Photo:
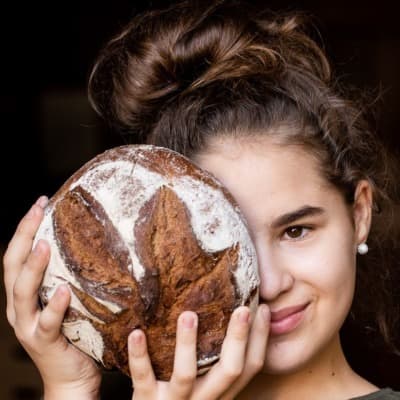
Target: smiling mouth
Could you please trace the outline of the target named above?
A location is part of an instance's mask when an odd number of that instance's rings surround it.
[[[289,333],[296,329],[299,324],[301,323],[304,318],[305,313],[310,303],[306,303],[299,305],[285,308],[271,313],[270,330],[270,335],[275,336]]]

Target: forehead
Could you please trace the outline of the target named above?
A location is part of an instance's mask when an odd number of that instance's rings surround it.
[[[204,168],[209,170],[227,184],[236,182],[245,177],[249,182],[262,181],[268,182],[270,187],[287,186],[303,186],[311,183],[319,187],[329,187],[329,183],[322,175],[318,160],[315,154],[299,145],[281,144],[268,137],[255,136],[247,138],[221,138],[214,140],[206,151],[196,156],[195,161]]]
[[[195,160],[201,167],[211,172],[228,188],[247,214],[254,214],[258,217],[262,214],[269,217],[296,209],[305,205],[320,206],[327,203],[336,202],[340,196],[338,191],[322,176],[317,159],[313,154],[300,146],[279,144],[267,137],[255,137],[244,139],[226,138],[215,140],[206,152],[198,155]]]

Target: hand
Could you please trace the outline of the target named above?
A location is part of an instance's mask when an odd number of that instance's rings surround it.
[[[47,198],[42,196],[32,207],[25,217],[21,220],[4,256],[4,276],[7,298],[7,317],[10,324],[14,329],[17,338],[30,356],[37,367],[44,382],[45,399],[56,398],[57,400],[73,398],[77,400],[81,398],[89,399],[97,397],[101,378],[101,374],[94,361],[67,342],[61,331],[61,326],[64,315],[70,301],[70,293],[67,286],[60,286],[42,311],[38,306],[38,290],[50,256],[50,249],[48,243],[40,239],[32,251],[33,239],[43,217],[43,210],[47,203]]]
[[[170,382],[156,381],[147,350],[145,334],[139,330],[134,330],[128,338],[129,360],[131,373],[134,389],[133,400],[181,400],[185,399],[196,400],[210,400],[214,399],[225,400],[233,399],[246,385],[250,380],[263,366],[269,330],[270,313],[267,306],[263,304],[258,307],[253,323],[249,323],[250,313],[248,307],[238,307],[232,315],[221,351],[220,359],[210,370],[206,375],[197,378],[196,353],[197,317],[195,313],[188,311],[181,314],[178,320],[176,346],[173,373]]]

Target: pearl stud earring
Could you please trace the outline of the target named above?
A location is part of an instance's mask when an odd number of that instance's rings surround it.
[[[357,251],[360,255],[364,255],[364,254],[368,253],[369,248],[367,247],[369,246],[365,243],[360,243],[357,247]]]

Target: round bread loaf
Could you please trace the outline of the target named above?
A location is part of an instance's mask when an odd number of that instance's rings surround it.
[[[51,246],[51,256],[40,290],[41,303],[45,306],[59,284],[67,283],[71,291],[72,298],[62,326],[63,333],[70,342],[108,369],[116,368],[129,375],[127,348],[127,337],[132,330],[139,327],[145,331],[150,355],[156,376],[166,381],[172,373],[177,318],[183,310],[194,310],[199,317],[197,356],[199,374],[208,369],[218,358],[230,315],[237,306],[249,305],[253,310],[258,301],[258,279],[256,254],[243,218],[233,198],[212,175],[199,168],[182,155],[164,148],[147,145],[126,145],[109,150],[97,156],[72,175],[50,200],[35,239],[46,239]]]

